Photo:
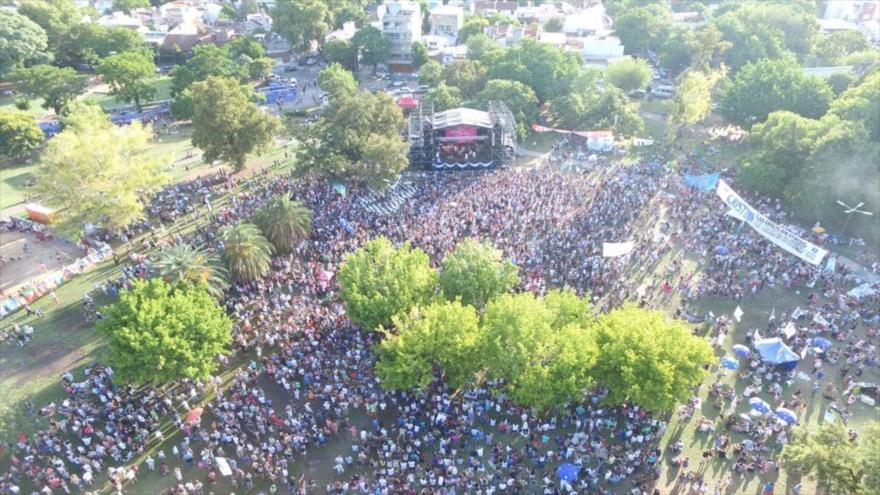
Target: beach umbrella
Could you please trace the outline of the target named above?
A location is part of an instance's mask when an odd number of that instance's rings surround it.
[[[733,350],[736,355],[740,357],[747,357],[751,356],[752,352],[748,347],[742,344],[737,344],[733,346]]]
[[[557,475],[561,481],[563,480],[569,483],[572,483],[576,481],[581,467],[568,463],[562,463],[557,469]]]
[[[776,408],[775,414],[778,418],[789,425],[793,424],[797,422],[797,416],[794,412],[789,409],[783,408]]]
[[[822,351],[826,351],[832,347],[832,343],[828,340],[822,337],[813,337],[812,340],[812,346],[820,348]]]
[[[715,247],[715,253],[717,254],[726,255],[730,254],[730,250],[728,247],[721,245]]]
[[[757,397],[752,397],[749,401],[752,410],[757,411],[764,414],[769,413],[772,409],[770,405],[765,401]]]
[[[739,364],[737,360],[729,357],[725,357],[721,359],[721,364],[725,369],[735,370],[739,368]]]

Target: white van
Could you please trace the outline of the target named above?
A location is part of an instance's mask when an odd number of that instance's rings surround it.
[[[656,85],[652,87],[650,92],[651,96],[658,98],[664,99],[668,99],[673,97],[675,93],[675,88],[671,85],[662,85]]]

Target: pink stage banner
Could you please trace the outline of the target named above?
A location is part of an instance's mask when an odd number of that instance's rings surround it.
[[[477,139],[478,131],[476,126],[469,126],[461,125],[463,126],[450,127],[445,130],[445,137],[448,141],[459,142],[471,142]]]

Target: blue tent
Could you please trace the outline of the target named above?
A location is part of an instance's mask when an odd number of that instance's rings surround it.
[[[739,368],[739,364],[737,360],[726,356],[721,359],[721,364],[725,369],[735,370]]]
[[[563,480],[569,483],[572,483],[576,481],[581,467],[568,463],[564,463],[559,466],[557,470],[557,475],[561,481]]]
[[[779,338],[769,338],[755,341],[754,346],[760,355],[762,360],[770,364],[780,366],[787,370],[793,370],[798,364],[800,357],[795,353]]]

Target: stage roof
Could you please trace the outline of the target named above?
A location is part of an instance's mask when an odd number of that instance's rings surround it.
[[[460,108],[451,109],[441,112],[435,113],[431,119],[434,129],[441,129],[461,125],[466,125],[487,128],[492,128],[492,123],[489,113],[473,109],[460,107]]]

